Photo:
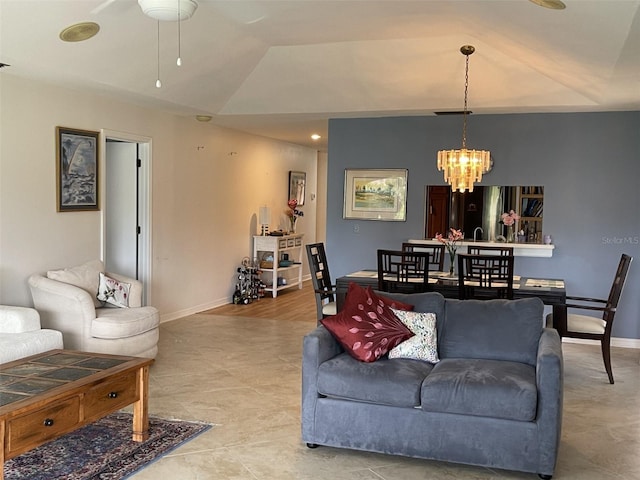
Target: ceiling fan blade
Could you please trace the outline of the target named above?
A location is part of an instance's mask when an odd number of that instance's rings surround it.
[[[106,0],[101,3],[95,8],[91,11],[91,14],[94,15],[99,13],[103,10],[107,8],[113,3],[117,0]]]

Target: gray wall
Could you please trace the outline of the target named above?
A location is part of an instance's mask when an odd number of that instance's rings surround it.
[[[630,272],[614,327],[614,336],[640,340],[640,195],[638,191],[640,179],[640,112],[607,112],[601,113],[502,115],[472,115],[468,121],[468,148],[490,149],[495,161],[494,169],[482,179],[487,185],[541,185],[545,186],[544,233],[552,235],[556,247],[552,258],[517,258],[515,274],[565,279],[568,295],[607,297],[621,253],[628,253],[636,258]],[[425,185],[444,184],[442,174],[436,167],[436,152],[441,149],[459,148],[461,144],[462,117],[410,117],[331,120],[329,126],[327,213],[327,253],[332,276],[336,278],[352,271],[376,267],[376,248],[400,248],[401,242],[409,238],[423,238],[424,227]],[[393,222],[346,220],[342,218],[345,168],[408,168],[407,222]]]

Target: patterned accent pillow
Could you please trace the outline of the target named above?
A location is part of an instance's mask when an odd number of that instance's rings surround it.
[[[99,273],[99,285],[97,297],[98,300],[114,305],[121,308],[128,308],[129,306],[128,302],[131,284],[129,283],[121,282],[110,277],[101,272]]]
[[[400,321],[389,307],[380,299],[362,287],[352,284],[349,288],[343,309],[336,315],[322,319],[321,323],[327,328],[348,353],[358,360],[365,362],[373,362],[385,355],[388,351],[407,339],[412,337],[413,333]]]
[[[436,317],[434,313],[428,313],[398,310],[392,309],[396,315],[408,328],[415,335],[389,351],[389,358],[406,358],[426,361],[432,363],[438,363],[439,361],[437,346],[436,321]]]

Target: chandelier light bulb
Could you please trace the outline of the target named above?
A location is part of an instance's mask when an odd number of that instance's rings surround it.
[[[156,88],[161,88],[162,85],[160,79],[157,79],[156,82]]]
[[[182,64],[181,58],[179,57],[178,56],[176,63],[179,68]]]

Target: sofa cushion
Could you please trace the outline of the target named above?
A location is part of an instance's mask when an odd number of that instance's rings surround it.
[[[324,362],[319,366],[317,386],[318,393],[326,396],[373,403],[391,405],[399,407],[414,407],[420,405],[420,391],[423,380],[433,368],[432,364],[420,361],[405,359],[399,359],[391,360],[386,357],[374,362],[367,363],[358,361],[345,352]]]
[[[47,272],[47,278],[76,286],[88,292],[92,297],[95,307],[102,306],[101,302],[96,298],[99,284],[99,274],[104,271],[104,264],[99,260],[93,260],[82,265],[61,270],[51,270]]]
[[[401,343],[390,351],[388,355],[390,359],[401,358],[407,358],[435,363],[439,362],[437,347],[436,320],[435,314],[422,312],[396,310],[392,309],[396,315],[415,335]]]
[[[412,332],[397,318],[391,309],[371,291],[352,283],[349,288],[343,309],[335,315],[321,320],[321,322],[331,333],[347,352],[357,359],[363,362],[374,362],[383,356],[391,349],[403,341],[413,336]]]
[[[442,359],[433,369],[422,385],[421,396],[422,410],[434,412],[471,415],[522,421],[533,421],[536,415],[537,403],[536,372],[533,366],[518,362],[478,359]]]
[[[135,336],[157,328],[159,324],[159,317],[157,309],[154,307],[149,306],[145,307],[123,309],[117,308],[102,308],[96,309],[96,314],[97,318],[91,323],[91,336],[96,338],[111,339],[126,338]]]
[[[514,300],[457,300],[447,299],[445,303],[446,317],[445,321],[438,324],[438,338],[440,358],[479,358],[520,362],[536,365],[538,343],[543,329],[543,302],[536,298]]]
[[[55,349],[63,349],[63,337],[61,332],[49,329],[42,329],[34,331],[18,333],[4,334],[0,334],[0,363],[5,363],[33,355]]]

